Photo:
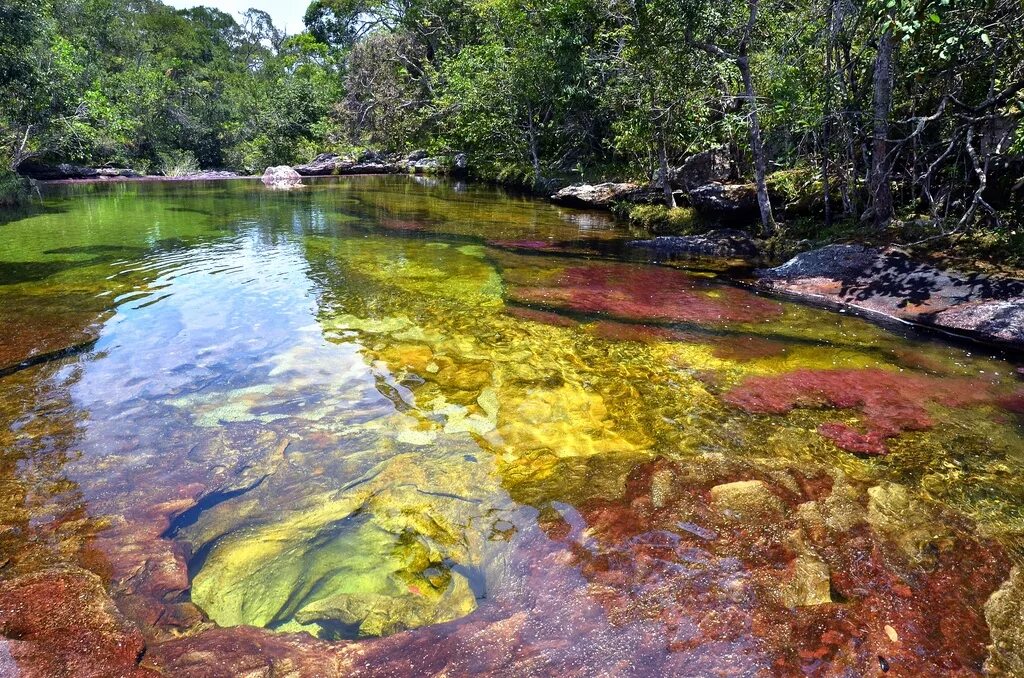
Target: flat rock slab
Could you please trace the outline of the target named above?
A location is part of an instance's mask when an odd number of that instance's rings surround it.
[[[122,178],[138,178],[143,175],[128,168],[119,168],[103,167],[97,168],[80,166],[67,163],[50,165],[33,160],[29,160],[20,164],[17,169],[18,174],[40,181],[88,180]]]
[[[758,272],[760,288],[801,298],[860,310],[993,343],[1024,347],[1024,280],[940,269],[929,264],[914,261],[903,251],[895,249],[880,250],[857,245],[833,245],[801,254],[780,266]]]
[[[582,184],[569,186],[562,189],[553,194],[550,199],[557,204],[574,207],[608,209],[614,202],[627,199],[642,188],[636,184],[607,182],[599,184]]]
[[[744,231],[732,229],[717,229],[701,235],[681,236],[663,236],[645,240],[630,241],[629,247],[649,252],[652,258],[660,262],[707,258],[718,258],[734,260],[752,261],[758,259],[762,253],[760,248],[751,236]]]

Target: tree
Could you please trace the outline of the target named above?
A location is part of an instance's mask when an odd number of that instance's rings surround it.
[[[752,74],[751,56],[760,7],[760,0],[746,0],[741,24],[734,17],[738,12],[732,3],[727,3],[723,11],[700,0],[696,0],[691,7],[691,24],[687,41],[714,57],[734,63],[740,73],[744,94],[749,110],[748,114],[751,150],[753,157],[757,198],[762,228],[767,236],[775,231],[775,223],[767,183],[767,157],[764,147],[756,89]]]

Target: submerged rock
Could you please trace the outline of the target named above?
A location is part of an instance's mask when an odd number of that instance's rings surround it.
[[[608,182],[594,185],[588,184],[571,185],[558,191],[551,196],[551,200],[558,204],[574,207],[607,209],[611,207],[614,202],[626,199],[631,195],[641,190],[639,185],[631,183],[618,183]]]
[[[263,183],[269,187],[285,189],[294,188],[301,185],[301,175],[289,166],[278,166],[276,167],[268,167],[264,173],[262,179]]]
[[[986,674],[996,676],[1024,676],[1024,571],[1018,566],[1013,569],[1009,578],[988,600],[985,605],[985,617],[991,633],[992,643],[989,647],[989,655],[985,663]]]
[[[704,323],[755,322],[781,316],[782,306],[775,302],[736,288],[719,286],[712,288],[706,281],[680,270],[656,266],[641,267],[619,264],[594,262],[586,265],[569,266],[542,279],[522,280],[522,284],[510,288],[508,296],[517,302],[583,313],[603,314],[619,320]]]
[[[1024,280],[946,270],[912,260],[907,253],[896,249],[880,250],[857,245],[831,245],[820,249],[798,255],[781,266],[759,272],[758,285],[764,289],[789,294],[803,299],[852,308],[990,342],[1024,346]]]
[[[710,496],[714,505],[727,519],[747,522],[760,520],[777,521],[782,519],[783,505],[777,496],[773,494],[761,480],[748,480],[746,481],[737,481],[715,486],[710,489]]]
[[[404,454],[387,460],[339,489],[300,498],[290,511],[264,507],[254,496],[223,510],[211,511],[182,532],[196,550],[209,550],[193,580],[191,599],[221,626],[269,626],[282,631],[306,631],[325,638],[387,635],[408,629],[455,620],[476,609],[476,596],[468,576],[482,565],[486,519],[498,508],[488,500],[483,466],[464,468],[461,454]],[[300,485],[278,491],[303,490]]]
[[[858,429],[843,421],[826,422],[819,426],[818,433],[843,449],[862,454],[882,455],[888,452],[887,441],[906,431],[928,430],[935,423],[928,406],[933,403],[951,407],[963,407],[991,402],[996,399],[988,384],[974,379],[940,379],[916,374],[874,369],[852,369],[818,370],[801,369],[777,375],[749,377],[723,395],[723,401],[752,414],[785,414],[796,408],[813,408],[830,407],[860,410],[863,416]]]

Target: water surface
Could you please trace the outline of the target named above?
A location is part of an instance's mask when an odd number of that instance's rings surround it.
[[[899,676],[982,670],[993,636],[984,605],[1024,554],[1024,443],[1018,414],[1024,409],[1014,365],[978,351],[891,332],[856,318],[755,295],[709,271],[652,265],[626,257],[628,234],[602,214],[568,210],[482,188],[420,179],[358,177],[317,181],[296,192],[269,191],[252,182],[89,185],[53,189],[40,209],[0,227],[0,577],[71,561],[102,575],[120,609],[148,637],[147,665],[198,676],[250,652],[286,664],[320,652],[341,674],[504,673],[515,675],[793,674],[859,675],[895,667]]]

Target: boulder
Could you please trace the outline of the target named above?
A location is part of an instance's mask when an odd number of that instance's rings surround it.
[[[420,174],[429,174],[441,172],[441,164],[439,160],[435,158],[425,157],[410,163],[410,169],[414,172]]]
[[[296,187],[301,185],[301,175],[295,170],[288,166],[283,165],[275,167],[268,167],[265,171],[262,178],[263,183],[269,187],[288,189]]]
[[[202,171],[192,174],[185,175],[177,178],[183,180],[215,180],[237,178],[241,176],[239,173],[231,171],[215,170],[208,171]]]
[[[756,187],[752,184],[727,185],[716,182],[712,182],[691,190],[689,194],[690,204],[703,216],[721,221],[736,222],[743,222],[750,221],[756,218],[759,211],[757,199]]]
[[[992,643],[988,648],[989,654],[984,667],[987,675],[1019,676],[1024,674],[1024,595],[1024,570],[1016,566],[1012,571],[1009,579],[989,598],[984,607],[985,617],[990,629]]]
[[[892,248],[883,250],[856,245],[832,245],[800,254],[781,266],[757,272],[759,288],[787,294],[806,300],[859,310],[997,344],[1024,346],[1024,280],[941,269],[930,264],[915,261],[904,251]]]
[[[713,505],[726,519],[742,522],[774,523],[782,520],[784,509],[783,503],[762,480],[745,480],[716,485],[710,489],[710,497]]]
[[[366,152],[357,160],[331,153],[320,154],[309,163],[295,166],[294,170],[303,176],[322,176],[372,174],[387,174],[405,171],[406,163],[393,162],[376,153]]]
[[[29,178],[41,181],[82,180],[113,178],[137,178],[143,175],[130,169],[105,167],[99,168],[86,167],[65,163],[50,165],[33,160],[27,160],[19,165],[17,169],[18,173]]]
[[[327,176],[341,173],[342,168],[351,166],[353,163],[352,159],[345,158],[333,153],[324,153],[318,155],[309,163],[293,167],[301,176]]]
[[[626,199],[641,189],[637,184],[608,182],[594,185],[588,184],[580,184],[569,186],[558,191],[551,196],[551,200],[558,204],[574,207],[608,209],[615,202]]]
[[[691,156],[679,167],[673,170],[670,175],[670,181],[674,187],[690,191],[713,182],[721,183],[727,181],[731,174],[730,154],[727,147],[724,146],[704,151]]]
[[[651,239],[628,242],[629,247],[648,251],[656,262],[706,257],[753,260],[761,256],[761,250],[750,234],[744,231],[732,229],[717,229],[701,235],[681,236],[662,236]]]

